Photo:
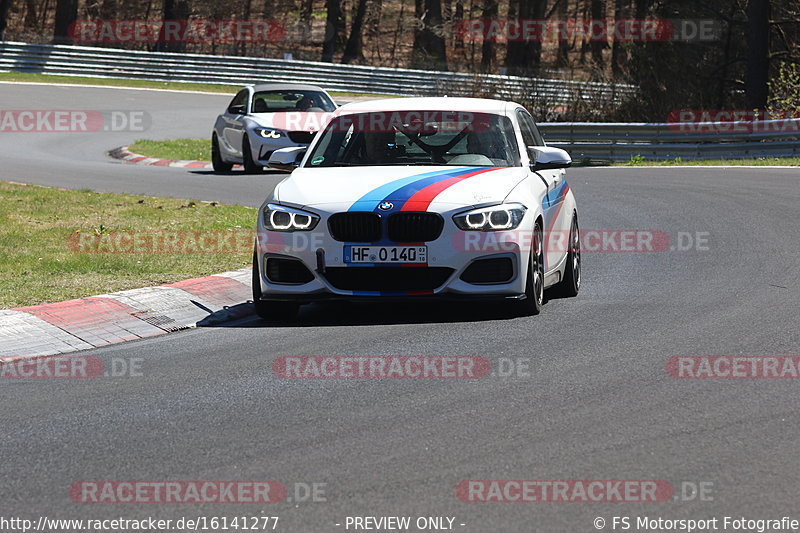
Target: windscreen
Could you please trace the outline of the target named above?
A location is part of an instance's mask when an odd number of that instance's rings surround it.
[[[520,166],[519,153],[511,121],[507,117],[495,114],[447,111],[403,111],[399,112],[375,112],[346,115],[334,118],[326,127],[318,143],[307,160],[306,167],[418,165],[481,166]]]
[[[274,90],[270,91],[262,91],[256,92],[253,96],[252,113],[267,113],[293,111],[324,112],[331,112],[335,110],[336,106],[325,93],[317,91],[305,90],[300,91],[296,90]]]

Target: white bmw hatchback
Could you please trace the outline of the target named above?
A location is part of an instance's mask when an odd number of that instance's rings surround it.
[[[338,109],[308,148],[286,148],[273,153],[269,166],[293,171],[260,207],[253,265],[253,296],[257,313],[268,320],[293,318],[300,304],[328,299],[453,299],[504,299],[526,314],[539,314],[544,302],[544,289],[551,287],[569,297],[577,294],[582,280],[577,205],[564,175],[572,160],[564,150],[546,147],[531,115],[519,104],[493,100],[461,98],[403,98],[354,103]]]
[[[298,84],[268,83],[244,87],[233,98],[224,112],[217,117],[212,132],[212,162],[215,172],[230,172],[234,164],[242,164],[246,173],[256,173],[261,171],[275,150],[288,147],[308,146],[319,128],[320,122],[336,109],[336,105],[328,93],[316,86]]]

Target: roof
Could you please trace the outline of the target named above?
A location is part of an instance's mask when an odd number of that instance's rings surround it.
[[[393,98],[363,101],[347,104],[338,109],[342,113],[350,113],[380,111],[445,111],[478,112],[496,114],[505,114],[510,107],[516,107],[516,104],[500,100],[456,97],[407,97],[405,98]]]
[[[285,83],[260,83],[251,85],[255,91],[282,90],[311,91],[325,92],[322,88],[318,86],[307,84]]]

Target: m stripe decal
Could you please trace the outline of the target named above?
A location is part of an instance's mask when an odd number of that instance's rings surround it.
[[[401,211],[426,211],[436,197],[450,187],[464,180],[474,176],[497,170],[505,167],[498,167],[496,168],[486,168],[477,170],[464,174],[447,178],[428,185],[415,193],[406,201],[402,207]]]
[[[385,184],[369,192],[360,198],[350,207],[349,211],[374,211],[381,202],[403,188],[418,181],[443,175],[450,175],[454,172],[452,169],[429,172],[399,179]],[[470,172],[472,168],[465,171],[462,168],[461,172]]]

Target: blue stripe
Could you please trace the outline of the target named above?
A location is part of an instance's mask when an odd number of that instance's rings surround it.
[[[567,184],[566,180],[562,180],[558,186],[552,191],[550,191],[543,197],[542,204],[543,209],[548,209],[559,203],[564,199],[567,188]]]
[[[471,172],[480,167],[462,168],[455,170],[451,169],[435,171],[402,178],[388,183],[374,189],[360,198],[350,207],[348,211],[376,211],[380,203],[386,200],[392,200],[405,202],[412,195],[423,187],[441,180]],[[418,186],[417,182],[424,182],[423,186]],[[402,204],[394,207],[401,208]]]

